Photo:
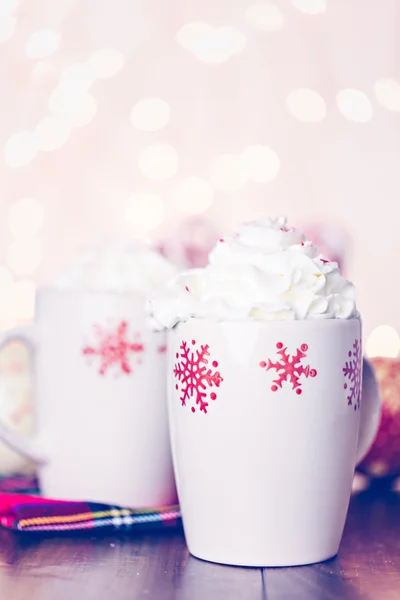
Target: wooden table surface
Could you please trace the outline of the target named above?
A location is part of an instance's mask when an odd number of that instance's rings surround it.
[[[144,598],[159,600],[254,600],[258,599],[279,600],[400,600],[400,493],[377,490],[368,490],[355,494],[352,498],[344,536],[338,557],[325,563],[305,567],[273,569],[254,569],[225,567],[197,560],[188,554],[182,531],[175,530],[165,533],[129,534],[103,533],[41,537],[0,530],[0,600],[132,600]]]

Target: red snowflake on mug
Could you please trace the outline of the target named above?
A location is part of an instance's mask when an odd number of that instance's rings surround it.
[[[361,346],[360,340],[356,339],[353,344],[353,349],[348,351],[348,361],[346,361],[343,370],[344,375],[347,380],[344,384],[344,389],[348,390],[347,400],[349,406],[354,406],[354,410],[357,410],[360,406],[361,384],[362,365]]]
[[[128,338],[128,330],[129,324],[125,321],[121,321],[114,330],[105,330],[98,325],[93,325],[94,332],[97,339],[95,344],[85,346],[82,350],[83,355],[92,358],[99,358],[99,374],[104,376],[107,371],[113,367],[128,375],[132,373],[132,368],[129,359],[130,354],[139,354],[137,361],[139,365],[141,362],[140,354],[144,352],[144,345],[140,342],[138,333],[135,336],[135,340],[131,341]]]
[[[302,393],[300,378],[304,376],[313,378],[317,375],[317,371],[308,365],[304,366],[301,361],[307,356],[308,344],[303,344],[296,350],[296,354],[292,355],[288,354],[287,349],[282,342],[277,342],[276,347],[279,358],[275,363],[268,359],[268,363],[264,361],[260,362],[260,367],[267,370],[276,370],[278,378],[274,380],[271,389],[274,393],[282,388],[282,384],[286,381],[292,384],[292,388],[298,394]]]
[[[219,387],[223,379],[218,371],[214,371],[208,367],[209,345],[201,345],[199,349],[190,349],[187,342],[183,341],[180,347],[181,352],[176,352],[176,358],[181,360],[175,364],[174,371],[174,376],[181,383],[176,383],[176,391],[180,386],[181,396],[180,398],[182,406],[186,406],[187,400],[192,400],[191,410],[194,414],[197,405],[200,411],[207,413],[208,403],[208,388]],[[209,398],[214,401],[217,397],[216,392],[211,392]],[[218,361],[213,361],[212,366],[215,370],[218,366]],[[196,341],[192,339],[192,346],[196,346]]]

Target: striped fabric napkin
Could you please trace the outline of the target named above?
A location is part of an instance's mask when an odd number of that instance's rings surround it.
[[[40,497],[36,481],[33,477],[22,477],[0,478],[0,524],[6,528],[20,531],[41,532],[83,530],[88,530],[100,527],[106,527],[126,531],[132,528],[152,529],[175,526],[180,523],[180,514],[179,505],[154,509],[130,509],[89,502],[76,502],[53,500]]]

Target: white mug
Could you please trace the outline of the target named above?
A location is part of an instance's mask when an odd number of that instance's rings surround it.
[[[128,507],[148,507],[167,506],[177,501],[169,442],[166,400],[166,355],[165,336],[151,332],[145,325],[145,301],[141,295],[57,290],[49,288],[40,290],[37,295],[35,324],[29,328],[15,329],[0,336],[0,346],[12,339],[19,338],[34,348],[34,399],[37,435],[31,438],[20,437],[3,426],[0,427],[0,438],[37,463],[41,494],[56,499],[93,501]]]
[[[169,414],[173,460],[184,528],[189,551],[196,557],[213,562],[254,567],[299,565],[322,561],[333,557],[338,551],[347,512],[355,466],[369,450],[379,424],[380,406],[376,383],[368,366],[364,369],[368,384],[361,401],[362,358],[361,351],[361,324],[359,320],[320,320],[257,322],[217,322],[209,320],[192,319],[175,327],[169,334]]]

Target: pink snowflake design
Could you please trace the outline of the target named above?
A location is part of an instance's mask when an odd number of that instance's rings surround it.
[[[186,406],[187,400],[194,400],[194,404],[190,407],[193,414],[196,410],[196,405],[200,410],[207,414],[208,403],[206,400],[208,397],[208,391],[207,387],[219,387],[223,379],[218,371],[213,372],[211,368],[207,368],[209,354],[209,345],[201,345],[199,349],[190,349],[187,342],[183,341],[180,347],[180,353],[176,352],[176,358],[181,360],[175,364],[174,371],[174,376],[180,383],[181,398],[180,398],[182,406]],[[209,397],[214,402],[217,398],[217,394],[212,391]],[[215,370],[218,366],[218,361],[213,361],[212,366]],[[192,346],[196,346],[196,341],[192,339]],[[176,383],[176,390],[179,390],[179,383]]]
[[[361,345],[360,340],[356,339],[353,344],[353,349],[348,351],[348,361],[346,361],[343,370],[344,375],[347,380],[344,384],[344,389],[349,391],[348,392],[347,398],[349,406],[354,406],[354,411],[360,408],[361,377],[362,368]]]
[[[98,357],[100,361],[99,370],[99,375],[105,375],[108,369],[115,367],[123,373],[128,375],[132,373],[132,369],[129,360],[129,354],[139,354],[137,364],[141,363],[140,355],[144,350],[144,346],[140,342],[138,334],[135,335],[136,341],[129,341],[127,338],[129,325],[125,320],[118,324],[114,331],[105,331],[98,325],[93,325],[94,332],[97,339],[95,344],[86,346],[82,350],[83,355],[91,358]]]
[[[271,389],[274,393],[282,388],[283,381],[286,381],[292,384],[292,388],[299,396],[302,392],[300,378],[303,376],[307,378],[310,377],[314,378],[317,374],[317,371],[308,365],[304,366],[301,362],[307,356],[308,344],[303,344],[296,350],[296,354],[292,355],[288,354],[287,349],[282,342],[277,342],[276,347],[279,358],[275,363],[268,359],[268,362],[261,361],[259,366],[267,371],[271,369],[277,372],[278,378],[274,380]]]

